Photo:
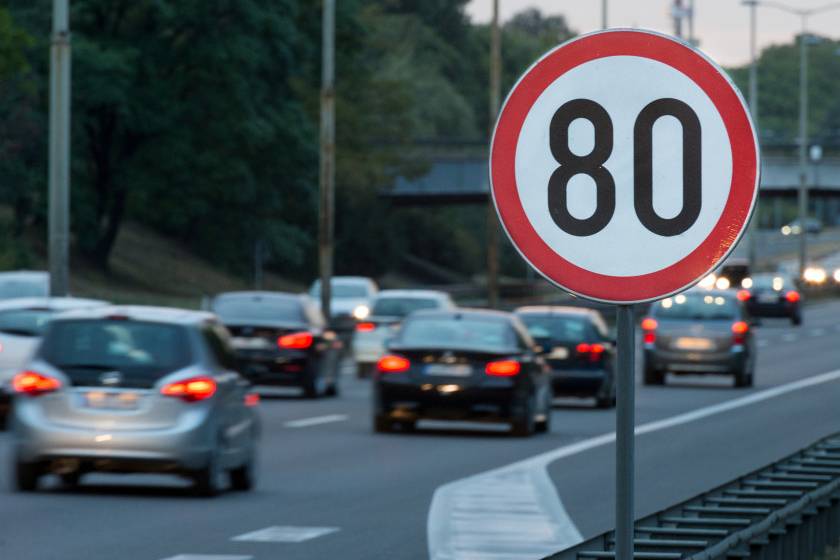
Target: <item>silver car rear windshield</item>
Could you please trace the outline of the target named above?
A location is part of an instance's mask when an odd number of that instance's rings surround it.
[[[152,322],[125,320],[98,320],[66,320],[53,322],[48,329],[40,352],[40,357],[66,374],[74,385],[99,385],[103,373],[116,371],[121,374],[121,386],[140,388],[149,388],[160,378],[190,364],[193,358],[185,328],[181,326]]]
[[[411,319],[405,324],[396,343],[404,346],[430,348],[488,348],[492,349],[507,348],[515,346],[515,340],[511,327],[506,322],[495,320],[485,320],[464,318],[458,319],[448,317]]]
[[[50,318],[53,316],[54,312],[50,310],[39,310],[19,309],[0,312],[0,333],[10,334],[20,336],[36,337],[42,335]]]
[[[730,320],[737,316],[738,305],[735,299],[731,297],[713,293],[698,293],[696,294],[682,294],[662,300],[654,305],[653,313],[656,318],[682,320]]]
[[[302,305],[297,298],[269,298],[258,296],[250,297],[220,298],[213,302],[213,311],[225,322],[248,320],[271,320],[289,322],[305,322]]]
[[[438,300],[431,298],[406,298],[388,297],[376,300],[371,314],[375,316],[404,317],[414,311],[426,309],[434,309],[439,307]]]
[[[527,328],[532,337],[536,339],[549,339],[553,342],[560,342],[571,343],[585,341],[589,335],[588,321],[583,318],[548,314],[535,314],[527,313],[519,316]]]

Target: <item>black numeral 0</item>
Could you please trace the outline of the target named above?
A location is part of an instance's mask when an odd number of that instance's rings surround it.
[[[663,98],[650,103],[641,111],[634,125],[634,207],[638,218],[649,231],[662,236],[676,236],[686,231],[697,221],[701,208],[701,125],[695,112],[685,103],[677,99]],[[552,173],[548,185],[548,206],[551,217],[558,227],[570,235],[581,236],[594,235],[607,226],[615,212],[615,180],[603,165],[610,156],[613,146],[613,126],[609,115],[601,105],[589,99],[575,99],[564,104],[555,112],[550,124],[549,135],[550,149],[554,158],[560,166]],[[654,123],[662,116],[673,116],[680,122],[682,129],[683,151],[683,202],[681,211],[674,218],[663,218],[656,213],[653,204],[653,173],[652,136]],[[567,200],[568,181],[577,174],[589,175],[594,181],[596,188],[596,209],[589,218],[579,219],[569,214]],[[583,157],[571,152],[568,141],[568,132],[571,122],[579,118],[590,120],[594,129],[594,146],[592,151]]]
[[[654,233],[664,236],[676,236],[686,231],[697,221],[701,208],[701,129],[699,120],[695,112],[685,103],[677,99],[665,98],[652,102],[641,111],[634,124],[634,202],[636,214],[644,226]],[[683,152],[683,190],[682,209],[675,217],[668,219],[660,217],[653,208],[652,132],[654,123],[662,116],[672,116],[678,119],[682,128]]]
[[[549,132],[550,148],[553,156],[560,165],[550,177],[548,187],[548,206],[551,217],[558,226],[569,234],[577,236],[590,236],[602,230],[611,221],[615,208],[615,184],[613,178],[603,165],[612,152],[613,142],[613,127],[609,115],[603,107],[594,101],[586,99],[575,99],[564,104],[555,113],[551,121]],[[596,187],[596,210],[588,219],[577,219],[568,212],[567,197],[568,181],[577,174],[589,175],[594,180]],[[579,118],[587,119],[592,123],[594,130],[594,148],[587,156],[578,156],[570,151],[568,141],[568,132],[571,122]]]

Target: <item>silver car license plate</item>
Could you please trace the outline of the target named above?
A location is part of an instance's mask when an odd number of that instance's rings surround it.
[[[675,340],[674,345],[675,348],[683,350],[691,350],[695,351],[702,350],[709,350],[713,348],[713,344],[712,341],[706,338],[688,337],[680,337]]]
[[[425,372],[427,375],[444,376],[455,376],[462,377],[469,376],[472,370],[471,366],[467,364],[431,364],[426,366]]]
[[[774,303],[778,301],[778,294],[773,294],[767,293],[769,294],[760,294],[758,298],[759,303]]]
[[[249,350],[256,349],[265,349],[271,347],[271,343],[267,339],[258,337],[234,337],[231,341],[232,346],[237,349]]]
[[[86,406],[91,408],[121,410],[136,410],[139,404],[139,394],[132,392],[116,392],[94,391],[90,391],[84,394]]]

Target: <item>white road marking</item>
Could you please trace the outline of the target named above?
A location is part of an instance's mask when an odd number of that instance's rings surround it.
[[[193,554],[181,554],[176,556],[170,557],[162,560],[252,560],[254,556],[230,555],[215,555]]]
[[[335,422],[345,421],[349,417],[343,414],[333,414],[331,415],[327,415],[291,421],[285,422],[283,426],[290,428],[300,428]]]
[[[333,533],[338,532],[340,528],[332,527],[308,527],[286,526],[273,526],[259,530],[232,538],[233,541],[268,542],[299,543]]]
[[[782,340],[786,342],[792,342],[797,340],[798,339],[798,335],[793,333],[787,333],[782,336]]]
[[[452,482],[438,488],[433,495],[427,522],[427,538],[431,560],[482,560],[540,558],[581,542],[582,536],[567,513],[547,472],[547,466],[557,460],[615,442],[615,431],[555,449],[508,465]],[[678,426],[777,397],[791,392],[840,379],[840,369],[786,384],[661,420],[637,426],[634,431],[637,436]]]
[[[768,346],[769,342],[765,340],[758,340],[757,342],[757,346],[760,347],[764,347]]]
[[[824,335],[826,331],[825,330],[824,328],[815,328],[811,330],[811,335],[816,337]]]

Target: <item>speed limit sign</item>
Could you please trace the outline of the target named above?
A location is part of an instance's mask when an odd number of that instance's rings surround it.
[[[642,30],[610,30],[578,37],[545,54],[519,79],[501,109],[491,145],[490,172],[492,195],[503,227],[522,256],[546,278],[566,290],[586,298],[610,303],[634,303],[658,299],[686,289],[713,269],[729,254],[746,228],[756,201],[759,176],[758,144],[749,113],[737,89],[718,66],[692,47],[664,35]]]

